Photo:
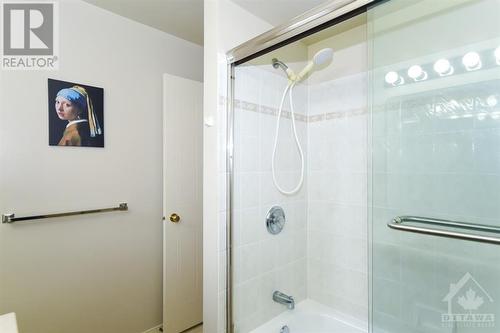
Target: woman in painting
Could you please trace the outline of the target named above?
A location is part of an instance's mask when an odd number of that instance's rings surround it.
[[[92,102],[87,92],[83,87],[77,86],[60,90],[57,94],[55,102],[55,108],[59,119],[69,121],[63,134],[58,144],[60,146],[92,146],[91,142],[93,138],[102,133],[99,123],[94,112]]]

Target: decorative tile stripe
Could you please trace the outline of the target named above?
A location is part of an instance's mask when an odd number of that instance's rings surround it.
[[[295,120],[308,123],[343,118],[363,115],[367,114],[367,108],[354,109],[338,110],[338,111],[321,114],[311,115],[310,116],[299,113],[295,113]],[[254,112],[272,116],[277,116],[279,111],[278,108],[261,105],[255,103],[234,99],[234,105],[235,109],[241,109],[241,110]],[[291,111],[284,109],[282,112],[282,116],[287,119],[291,119]],[[219,96],[219,106],[226,106],[226,100],[225,96]]]
[[[349,109],[326,113],[324,114],[312,115],[308,117],[308,122],[318,122],[320,121],[336,119],[352,117],[356,116],[365,115],[367,114],[367,108],[359,108],[357,109]]]
[[[325,114],[315,114],[317,115],[312,115],[308,117],[308,122],[316,122],[323,121],[325,118]]]
[[[278,116],[279,109],[277,108],[267,106],[240,100],[234,100],[234,107],[241,110],[255,112],[268,115],[274,116]],[[299,113],[295,113],[295,120],[305,122],[307,122],[307,116]],[[291,119],[291,112],[286,109],[282,109],[282,117],[284,118]]]

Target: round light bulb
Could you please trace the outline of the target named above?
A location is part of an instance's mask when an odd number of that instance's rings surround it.
[[[441,76],[444,76],[453,74],[453,68],[450,63],[449,60],[443,58],[436,61],[433,67],[436,72]]]
[[[402,79],[397,72],[393,71],[389,71],[385,76],[385,82],[388,84],[392,85],[396,85],[404,83]]]
[[[497,99],[494,95],[491,95],[487,97],[486,102],[488,106],[493,107],[497,105],[498,104],[498,100]]]
[[[476,52],[469,52],[463,56],[462,61],[463,64],[468,71],[476,70],[481,68],[481,60],[479,54]]]
[[[494,55],[496,59],[496,62],[499,66],[500,64],[500,46],[496,48],[494,52]]]
[[[426,80],[425,79],[427,78],[427,73],[423,70],[421,66],[417,65],[414,65],[409,68],[407,73],[409,77],[416,81]]]

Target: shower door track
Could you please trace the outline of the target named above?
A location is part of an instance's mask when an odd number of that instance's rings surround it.
[[[234,163],[233,158],[234,144],[234,70],[235,66],[291,43],[314,33],[335,25],[358,15],[366,12],[368,7],[389,0],[333,0],[308,11],[298,16],[289,22],[272,29],[228,51],[226,55],[227,63],[227,98],[226,102],[227,122],[226,145],[226,207],[227,211],[226,224],[226,309],[225,332],[234,333],[232,303],[233,289],[232,275],[233,270],[232,235],[232,199],[234,179]]]
[[[226,55],[229,65],[238,65],[256,57],[293,42],[316,32],[335,25],[366,11],[367,7],[387,0],[333,0],[310,10],[296,17],[289,22],[274,28],[228,51]]]

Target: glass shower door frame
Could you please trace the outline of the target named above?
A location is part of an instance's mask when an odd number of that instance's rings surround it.
[[[272,51],[309,35],[335,25],[367,11],[368,7],[388,0],[333,0],[300,15],[288,23],[277,27],[246,42],[227,52],[226,57],[227,64],[226,79],[226,186],[226,271],[225,328],[227,333],[234,333],[233,310],[233,253],[232,249],[233,239],[232,221],[234,220],[232,199],[234,192],[234,88],[235,79],[234,75],[236,66],[264,54]]]

